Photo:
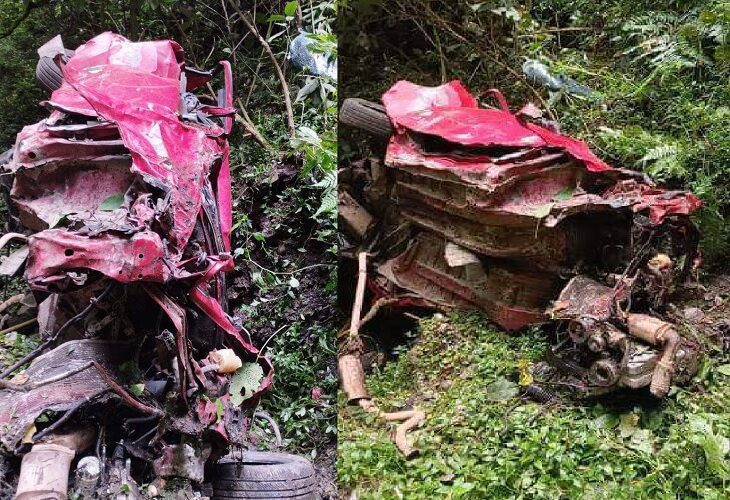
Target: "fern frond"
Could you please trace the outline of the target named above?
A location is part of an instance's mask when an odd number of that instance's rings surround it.
[[[320,199],[320,206],[314,215],[315,217],[323,213],[328,214],[333,214],[337,208],[337,170],[331,170],[326,172],[321,180],[311,186],[323,189],[322,190],[322,195]]]
[[[642,158],[638,160],[637,164],[643,166],[652,161],[667,160],[678,155],[679,151],[679,148],[677,144],[663,144],[652,148],[647,151],[647,152]]]
[[[326,192],[321,199],[320,206],[317,211],[314,215],[315,217],[323,213],[328,214],[332,214],[336,212],[338,202],[337,195],[337,191],[333,189]]]
[[[321,188],[325,191],[335,189],[337,185],[337,170],[332,170],[325,173],[324,177],[318,182],[312,185],[313,187],[317,187]]]

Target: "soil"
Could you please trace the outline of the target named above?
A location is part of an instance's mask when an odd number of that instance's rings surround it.
[[[318,488],[318,492],[322,500],[333,500],[337,499],[337,474],[336,470],[337,450],[336,442],[334,440],[324,448],[320,448],[319,454],[314,461],[314,465],[316,473]]]

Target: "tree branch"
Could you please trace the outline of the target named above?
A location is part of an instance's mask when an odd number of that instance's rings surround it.
[[[295,132],[295,126],[293,110],[288,86],[281,68],[269,44],[259,33],[252,21],[247,18],[236,3],[232,0],[228,0],[229,5],[235,10],[246,27],[258,40],[266,52],[273,65],[281,85],[285,104],[288,127],[290,136],[294,138]]]
[[[38,3],[34,3],[30,0],[25,0],[25,8],[23,12],[18,19],[16,19],[12,26],[4,32],[0,33],[0,39],[4,39],[13,34],[20,25],[29,15],[32,10],[39,7],[45,6],[48,2],[47,0]]]
[[[256,141],[270,153],[274,153],[274,150],[268,142],[260,133],[248,115],[240,98],[237,100],[239,107],[240,114],[238,113],[235,114],[235,120],[243,126],[253,137]]]

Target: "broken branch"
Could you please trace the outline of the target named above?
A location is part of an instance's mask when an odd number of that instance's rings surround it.
[[[0,330],[0,335],[1,335],[14,331],[16,331],[32,324],[36,322],[38,318],[34,318],[30,319],[20,323],[4,329]]]
[[[359,353],[359,335],[360,319],[362,310],[367,274],[367,254],[361,251],[358,256],[358,278],[354,303],[351,316],[348,344],[348,349],[354,349],[353,343],[357,341],[357,350]]]
[[[239,97],[237,101],[240,112],[235,114],[235,120],[243,126],[253,137],[256,141],[270,153],[274,152],[273,147],[268,142],[260,133],[248,115]]]

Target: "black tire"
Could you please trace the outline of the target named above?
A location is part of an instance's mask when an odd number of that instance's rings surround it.
[[[317,482],[314,468],[310,462],[302,457],[285,453],[263,452],[243,452],[242,460],[223,458],[216,466],[216,477],[213,482],[213,500],[236,499],[282,499],[313,500],[317,499]]]
[[[342,124],[360,129],[374,136],[388,138],[393,134],[393,128],[383,106],[363,99],[355,98],[349,98],[344,100],[339,116],[339,119]]]
[[[50,92],[54,91],[60,87],[63,81],[63,74],[60,66],[55,62],[53,58],[47,57],[40,57],[36,67],[36,78],[41,87]],[[65,63],[73,54],[74,51],[66,50],[66,54],[62,58]]]

